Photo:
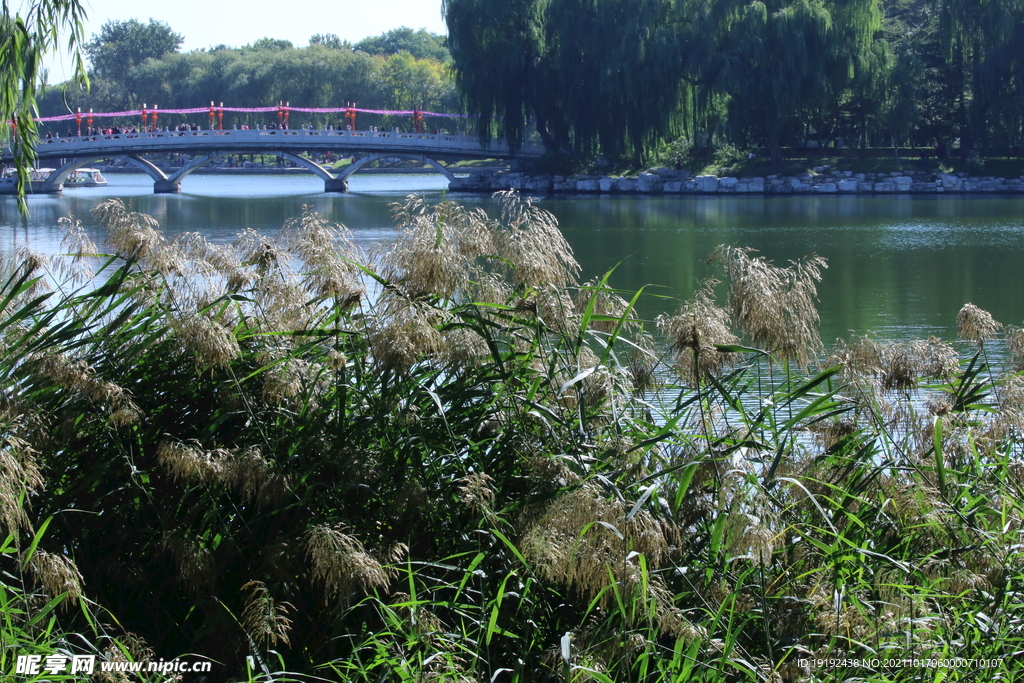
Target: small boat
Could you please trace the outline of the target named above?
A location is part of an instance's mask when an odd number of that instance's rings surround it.
[[[108,185],[107,180],[103,177],[98,169],[82,167],[73,171],[64,179],[64,188],[87,187],[104,187]]]
[[[29,176],[25,189],[26,193],[45,192],[59,192],[62,186],[58,184],[56,187],[45,187],[45,182],[56,169],[50,168],[32,168],[28,170]],[[3,168],[0,174],[0,194],[16,194],[18,175],[14,167]]]

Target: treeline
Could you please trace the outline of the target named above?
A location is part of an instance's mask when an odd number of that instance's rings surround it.
[[[266,38],[241,48],[222,46],[183,53],[179,51],[183,38],[164,23],[151,20],[148,25],[133,20],[108,23],[87,45],[90,67],[90,90],[59,86],[49,88],[39,104],[42,116],[66,114],[75,110],[118,111],[140,108],[144,103],[164,109],[204,106],[212,101],[232,107],[274,106],[284,100],[296,107],[343,107],[350,102],[367,109],[424,109],[430,111],[457,112],[461,107],[446,63],[449,59],[443,36],[402,28],[351,45],[332,34],[314,34],[308,47],[296,48],[289,41]],[[225,125],[266,124],[276,120],[276,114],[246,115],[226,114]],[[344,125],[341,115],[295,115],[291,124]],[[361,115],[358,126],[399,124],[381,117]],[[161,126],[182,123],[183,117],[160,116]],[[63,133],[68,124],[59,124],[56,131]],[[205,120],[192,121],[205,126]]]
[[[666,141],[684,136],[709,149],[715,141],[769,149],[777,164],[782,146],[843,144],[852,147],[923,145],[963,155],[1012,151],[1019,147],[1024,119],[1024,4],[1018,0],[763,0],[510,0],[498,6],[486,0],[446,0],[445,9],[457,82],[472,113],[479,113],[481,131],[522,140],[536,129],[548,147],[586,156],[598,153],[640,159]]]

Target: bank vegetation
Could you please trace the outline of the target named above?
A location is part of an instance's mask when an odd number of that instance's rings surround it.
[[[346,231],[308,210],[273,238],[246,230],[232,244],[212,244],[195,234],[163,235],[154,220],[112,199],[95,209],[109,233],[103,250],[89,243],[77,221],[67,219],[64,254],[10,257],[0,293],[0,520],[6,540],[0,549],[0,668],[11,673],[17,654],[92,653],[102,661],[169,659],[190,653],[214,659],[213,680],[462,681],[683,681],[918,680],[922,672],[952,680],[1014,680],[1022,651],[1023,520],[1024,334],[968,303],[957,316],[960,340],[887,341],[863,336],[824,350],[817,333],[816,286],[828,264],[814,255],[781,267],[736,246],[714,252],[724,282],[707,281],[674,314],[643,322],[634,313],[639,296],[612,289],[613,275],[579,284],[577,265],[551,214],[510,193],[495,212],[411,198],[394,208],[401,236],[372,254],[357,254]],[[938,670],[884,664],[904,659],[947,660],[960,657],[972,663]],[[815,660],[854,660],[841,671]]]

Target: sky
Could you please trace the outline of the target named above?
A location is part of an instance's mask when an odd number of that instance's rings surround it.
[[[441,15],[441,0],[301,0],[293,4],[287,0],[160,0],[153,2],[126,2],[122,0],[81,0],[88,14],[84,33],[88,41],[107,21],[135,19],[147,24],[150,18],[165,22],[176,32],[184,36],[182,52],[224,44],[230,47],[240,47],[265,37],[290,40],[296,47],[306,46],[310,36],[319,33],[334,33],[344,40],[354,42],[403,26],[446,35],[447,30]],[[71,61],[66,55],[54,55],[49,59],[50,83],[60,83],[70,75]]]

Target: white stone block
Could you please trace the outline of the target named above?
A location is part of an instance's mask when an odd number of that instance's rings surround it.
[[[696,178],[697,187],[698,191],[711,193],[716,192],[718,189],[719,180],[717,176],[713,175],[701,175]]]

